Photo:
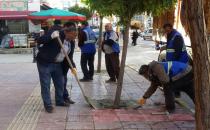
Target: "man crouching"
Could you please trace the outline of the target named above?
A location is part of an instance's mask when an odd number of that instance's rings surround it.
[[[193,75],[192,68],[190,65],[183,63],[175,61],[165,62],[161,62],[153,61],[147,65],[142,65],[139,70],[139,74],[143,76],[152,83],[145,93],[142,98],[138,100],[139,105],[143,105],[146,103],[146,99],[148,99],[156,90],[159,86],[162,86],[163,88],[165,99],[166,108],[170,113],[175,111],[175,104],[174,91],[182,91],[186,93],[193,101],[194,103],[194,92]]]

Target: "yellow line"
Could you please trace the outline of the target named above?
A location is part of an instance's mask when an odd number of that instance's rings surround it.
[[[8,130],[34,130],[36,127],[41,111],[43,108],[42,101],[40,93],[41,93],[40,86],[41,85],[37,85],[30,96],[29,97],[25,102],[18,113],[16,115],[13,120],[9,125],[7,129]]]

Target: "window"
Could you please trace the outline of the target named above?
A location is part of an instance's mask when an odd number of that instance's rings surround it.
[[[8,33],[8,28],[5,23],[5,20],[0,20],[0,36],[4,35]]]
[[[9,20],[8,19],[7,24],[9,31],[10,34],[24,34],[28,33],[28,21],[26,20]]]

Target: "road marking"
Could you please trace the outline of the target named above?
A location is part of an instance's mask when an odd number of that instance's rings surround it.
[[[42,99],[40,94],[41,92],[40,87],[41,89],[40,85],[37,85],[30,96],[29,97],[25,102],[23,105],[20,110],[14,118],[12,122],[9,125],[7,129],[8,130],[34,130],[36,127],[38,120],[38,119],[43,108],[43,106]]]

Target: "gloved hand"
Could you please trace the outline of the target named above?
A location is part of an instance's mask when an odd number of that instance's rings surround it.
[[[75,74],[76,76],[77,72],[76,68],[72,68],[71,71],[74,76]]]
[[[146,99],[142,98],[140,99],[136,102],[142,106],[146,104]]]
[[[51,37],[52,39],[60,37],[59,36],[59,31],[54,31],[51,35]]]

